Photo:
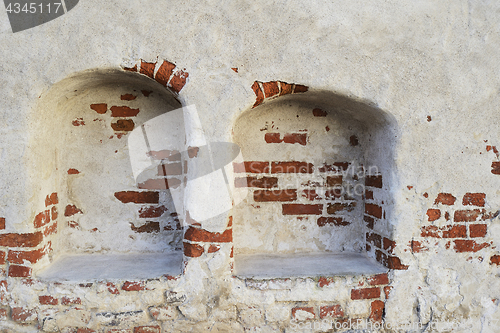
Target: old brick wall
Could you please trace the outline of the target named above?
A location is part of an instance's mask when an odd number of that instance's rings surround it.
[[[363,322],[380,332],[422,331],[498,332],[500,315],[499,191],[500,186],[498,64],[500,35],[496,25],[499,3],[489,2],[430,1],[426,2],[366,0],[362,5],[342,0],[327,2],[175,2],[148,4],[139,1],[109,2],[90,0],[81,2],[66,15],[32,29],[13,34],[3,13],[0,26],[2,61],[0,156],[2,204],[0,208],[0,332],[305,332],[348,331]],[[136,181],[129,160],[128,136],[143,124],[180,106],[196,105],[206,142],[233,142],[240,146],[244,160],[229,164],[231,185],[249,192],[227,212],[202,221],[175,209],[169,186],[183,186],[188,163],[204,155],[193,146],[186,162],[169,148],[153,150],[150,155],[153,167]],[[144,278],[110,278],[66,281],[41,279],[43,271],[67,254],[100,255],[111,254],[178,254],[180,274],[152,274]],[[274,277],[266,278],[239,276],[235,269],[242,255],[287,254],[357,252],[383,268],[380,273]],[[351,197],[333,191],[337,185],[363,188],[362,194]],[[191,193],[189,205],[205,199],[202,194]],[[345,172],[350,169],[363,170],[360,176]],[[215,152],[213,159],[221,159],[225,152]]]

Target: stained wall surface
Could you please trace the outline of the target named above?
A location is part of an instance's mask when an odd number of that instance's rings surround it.
[[[0,10],[1,72],[0,188],[4,198],[0,210],[0,329],[9,332],[274,332],[325,331],[339,325],[339,331],[360,328],[351,325],[357,318],[368,324],[390,323],[377,331],[422,331],[418,326],[441,333],[453,321],[457,332],[498,332],[500,315],[499,256],[500,159],[498,130],[500,33],[498,23],[499,4],[492,2],[438,1],[276,1],[161,2],[81,0],[69,13],[40,26],[13,34],[6,13]],[[323,237],[316,217],[283,219],[282,201],[263,215],[252,208],[255,189],[249,187],[249,196],[226,212],[201,221],[182,211],[178,229],[166,189],[139,188],[126,164],[127,146],[125,129],[138,125],[178,107],[195,105],[200,125],[193,126],[209,142],[233,142],[239,144],[245,161],[291,161],[312,162],[315,172],[326,163],[347,161],[328,160],[337,148],[352,153],[379,172],[361,182],[365,191],[354,209],[361,231],[349,224],[343,242],[386,269],[382,273],[256,279],[232,276],[238,252],[303,252],[341,250],[334,239],[312,242]],[[138,254],[182,252],[176,273],[127,276],[81,281],[43,280],[40,273],[66,252]],[[148,102],[154,110],[133,116],[111,117],[111,106],[148,109]],[[288,103],[308,121],[277,125]],[[140,209],[158,209],[164,202],[169,212],[150,219],[138,217]],[[339,128],[343,136],[324,141],[313,135],[327,128]],[[113,73],[124,86],[101,89],[103,76]],[[248,221],[255,221],[260,231],[245,239]],[[122,202],[114,193],[133,191],[131,202]],[[98,114],[89,104],[107,103],[106,114]],[[185,207],[207,198],[192,192]],[[213,151],[212,160],[225,159],[227,151]],[[254,175],[237,171],[227,181]],[[71,93],[74,82],[84,83],[84,90]],[[155,92],[150,98],[142,95],[142,85]],[[301,136],[288,136],[285,143],[286,134],[306,134],[306,145],[301,145]],[[305,176],[279,174],[279,181]],[[315,107],[327,112],[325,117],[314,117]],[[137,95],[137,100],[121,100],[123,94]],[[134,231],[132,226],[156,231],[150,233]],[[296,204],[307,203],[299,190]],[[101,137],[107,137],[106,148],[99,149]],[[351,146],[350,136],[358,137],[358,146]],[[300,234],[301,225],[311,232]],[[198,158],[195,146],[190,158]],[[175,163],[159,158],[157,163]],[[321,228],[342,228],[329,224]],[[322,101],[318,107],[311,100]]]

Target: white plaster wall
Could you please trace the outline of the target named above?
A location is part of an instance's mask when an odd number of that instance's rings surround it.
[[[490,166],[496,155],[485,150],[485,141],[499,145],[499,60],[500,48],[498,14],[500,3],[492,1],[477,2],[463,1],[313,1],[301,2],[233,1],[183,2],[82,0],[73,10],[58,19],[33,29],[12,35],[5,12],[0,11],[1,79],[2,104],[0,108],[0,119],[3,125],[0,131],[1,190],[3,201],[0,214],[7,218],[7,230],[27,231],[32,221],[33,196],[39,180],[27,178],[27,146],[32,125],[28,120],[35,108],[38,97],[55,83],[74,73],[93,68],[116,68],[133,65],[137,60],[168,59],[189,72],[189,81],[179,97],[184,103],[196,105],[209,141],[229,140],[235,119],[253,104],[254,95],[250,88],[254,81],[278,80],[303,84],[316,89],[323,89],[370,101],[393,116],[399,129],[394,135],[395,174],[391,175],[394,206],[390,219],[396,228],[395,239],[405,245],[418,231],[418,225],[430,203],[420,194],[427,191],[432,199],[440,192],[449,192],[459,196],[468,191],[482,191],[487,194],[489,210],[497,210],[500,203],[500,177],[491,174]],[[495,332],[490,320],[498,318],[498,300],[500,293],[495,275],[499,272],[486,262],[476,263],[456,260],[457,255],[427,254],[421,262],[403,248],[395,250],[410,267],[408,271],[396,272],[395,296],[389,301],[387,317],[401,322],[415,320],[426,313],[440,318],[471,317],[475,324],[462,332]],[[187,271],[186,280],[200,278],[199,289],[209,282],[201,278],[218,270],[194,263]],[[206,300],[210,292],[224,293],[219,286],[210,285],[194,302]],[[498,233],[491,233],[490,240],[498,243]],[[445,276],[444,269],[455,272]],[[238,67],[238,73],[232,72],[231,67]],[[417,292],[420,285],[424,296]]]

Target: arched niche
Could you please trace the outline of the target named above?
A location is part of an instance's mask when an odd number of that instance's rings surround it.
[[[261,278],[379,273],[386,270],[390,249],[383,246],[392,239],[393,227],[390,220],[392,203],[393,176],[395,172],[393,151],[396,123],[391,115],[368,103],[325,91],[310,91],[306,93],[285,96],[269,101],[240,115],[234,125],[234,142],[240,146],[245,164],[235,165],[235,171],[239,177],[235,181],[237,186],[247,186],[250,193],[244,201],[233,208],[235,275],[244,277]]]
[[[164,87],[143,75],[117,70],[94,70],[73,75],[52,86],[50,90],[41,96],[37,107],[30,120],[31,128],[29,153],[33,193],[34,212],[43,211],[46,195],[56,193],[57,199],[57,231],[45,239],[51,243],[50,265],[44,269],[35,271],[39,277],[48,279],[55,278],[62,280],[81,280],[115,278],[147,278],[170,274],[179,274],[182,257],[182,229],[168,188],[153,185],[162,181],[162,162],[171,165],[177,174],[183,174],[176,160],[169,164],[168,156],[152,156],[153,179],[136,178],[132,169],[128,138],[133,131],[141,130],[145,123],[182,106],[175,96]]]

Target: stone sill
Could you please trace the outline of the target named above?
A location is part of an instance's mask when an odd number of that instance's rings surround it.
[[[235,267],[233,275],[242,278],[261,279],[318,277],[372,275],[388,272],[388,269],[377,262],[361,253],[354,253],[345,252],[341,253],[305,253],[283,254],[243,254],[235,256]]]
[[[59,256],[52,264],[36,274],[37,279],[48,281],[69,282],[89,282],[107,280],[142,280],[156,278],[166,275],[173,276],[181,275],[181,267],[183,256],[181,251],[171,253],[118,254],[67,254]]]

